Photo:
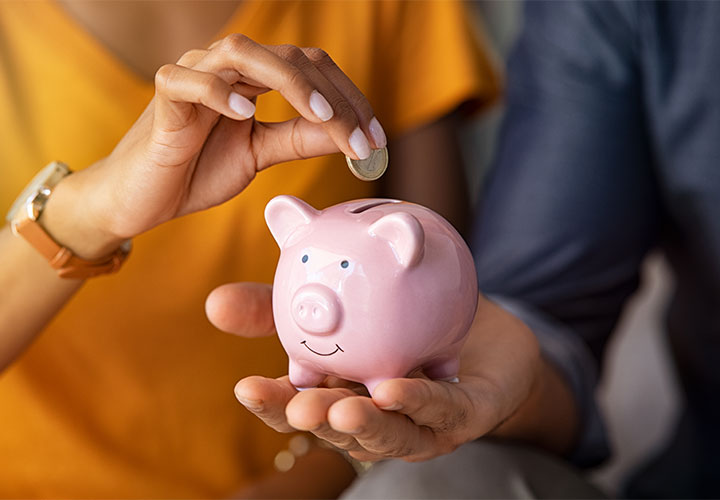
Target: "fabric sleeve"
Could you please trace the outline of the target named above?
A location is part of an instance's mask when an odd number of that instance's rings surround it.
[[[594,465],[607,455],[607,442],[593,395],[605,345],[628,297],[638,288],[640,262],[658,239],[661,209],[653,176],[651,149],[647,135],[633,26],[632,4],[584,2],[530,2],[526,5],[524,29],[510,59],[508,74],[508,106],[495,159],[476,218],[472,242],[481,289],[526,321],[538,336],[545,356],[557,365],[568,380],[581,413],[581,434],[571,458],[580,466]]]
[[[376,80],[382,87],[377,93],[384,102],[380,108],[388,111],[380,120],[392,136],[430,122],[447,114],[464,104],[468,110],[475,110],[494,102],[500,94],[500,78],[497,65],[493,64],[490,49],[479,26],[474,23],[471,14],[462,3],[455,0],[445,1],[380,2],[378,7],[386,11],[377,19],[384,24],[377,31],[376,61],[380,62],[381,77]]]

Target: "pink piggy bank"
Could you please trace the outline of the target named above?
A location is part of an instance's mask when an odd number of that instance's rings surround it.
[[[460,351],[474,316],[478,297],[477,281],[473,259],[463,239],[447,221],[432,211],[419,205],[388,199],[363,199],[344,203],[319,211],[292,196],[277,196],[265,208],[266,223],[282,251],[274,279],[273,312],[278,335],[289,357],[289,379],[298,388],[311,388],[322,382],[327,374],[364,384],[371,394],[376,386],[386,379],[404,377],[417,368],[433,379],[452,380],[457,377]]]

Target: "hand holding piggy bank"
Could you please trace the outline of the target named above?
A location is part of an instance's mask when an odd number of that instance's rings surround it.
[[[328,375],[363,383],[371,394],[376,386],[386,379],[403,377],[419,367],[429,378],[447,380],[456,379],[459,365],[459,352],[474,316],[478,297],[477,280],[472,256],[461,236],[444,218],[419,205],[388,199],[370,199],[347,202],[319,211],[292,196],[278,196],[270,201],[265,210],[265,219],[281,250],[273,288],[273,314],[279,338],[289,357],[289,379],[298,388],[315,387]]]

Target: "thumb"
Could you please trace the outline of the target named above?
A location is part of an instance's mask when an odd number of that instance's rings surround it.
[[[466,395],[461,383],[451,383],[436,381],[418,377],[419,378],[405,378],[388,380],[378,385],[372,397],[376,405],[384,410],[397,411],[406,415],[414,421],[416,425],[426,426],[436,430],[455,432],[465,428],[474,416],[475,410],[472,406],[471,401]]]
[[[301,117],[297,117],[288,121],[276,123],[264,122],[256,122],[253,132],[258,145],[255,149],[257,153],[257,167],[259,171],[276,164],[293,160],[309,158],[336,153],[340,151],[338,147],[324,129],[323,125],[310,122]]]
[[[267,284],[246,282],[224,284],[210,292],[206,300],[205,307],[207,317],[214,326],[223,331],[246,337],[260,337],[274,335],[275,329],[272,312],[272,286]]]

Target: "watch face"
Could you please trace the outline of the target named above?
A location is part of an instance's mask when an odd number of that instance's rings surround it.
[[[43,187],[53,188],[60,180],[71,172],[65,164],[58,162],[53,162],[42,169],[25,188],[12,205],[6,217],[6,221],[10,222],[14,219],[20,209],[26,206],[28,199],[32,197]]]

